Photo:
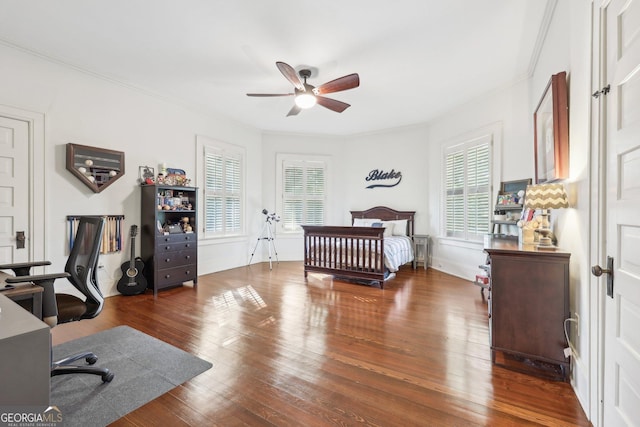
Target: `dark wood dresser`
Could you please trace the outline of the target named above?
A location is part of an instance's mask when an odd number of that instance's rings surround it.
[[[489,255],[490,275],[489,311],[491,355],[493,363],[498,363],[495,358],[498,352],[504,357],[500,363],[512,368],[528,371],[553,374],[567,380],[569,364],[569,359],[564,356],[564,350],[567,346],[564,329],[565,319],[569,318],[569,265],[570,253],[558,249],[554,251],[536,249],[536,245],[523,245],[513,241],[488,238],[485,242],[485,252]]]
[[[197,230],[196,221],[197,199],[197,188],[193,187],[168,186],[160,185],[143,185],[141,189],[141,256],[145,265],[145,277],[148,283],[148,288],[153,289],[155,295],[161,289],[179,286],[188,281],[193,281],[194,286],[197,282]]]

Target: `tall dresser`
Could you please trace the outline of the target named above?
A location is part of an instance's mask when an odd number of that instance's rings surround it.
[[[144,273],[148,283],[148,288],[153,289],[155,295],[161,289],[179,286],[186,282],[193,281],[194,286],[197,282],[197,233],[196,214],[198,201],[196,187],[171,186],[157,185],[142,185],[141,190],[141,256],[145,265]]]
[[[533,367],[533,371],[551,371],[555,366],[559,376],[566,380],[570,360],[564,356],[564,350],[567,346],[564,329],[566,319],[570,317],[569,308],[569,265],[570,253],[560,250],[538,250],[535,245],[522,245],[515,241],[495,239],[488,239],[485,243],[485,251],[489,256],[490,276],[489,313],[492,360],[496,364],[496,354],[501,352],[518,361],[513,367]]]

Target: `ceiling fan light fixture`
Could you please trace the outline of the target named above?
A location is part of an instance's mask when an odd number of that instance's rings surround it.
[[[294,68],[283,62],[279,61],[275,64],[285,78],[294,86],[295,93],[264,94],[258,93],[247,93],[247,96],[262,97],[294,96],[294,104],[286,117],[298,115],[302,110],[311,108],[317,104],[334,112],[341,113],[351,105],[331,98],[324,97],[324,95],[351,89],[358,87],[360,83],[359,77],[357,73],[353,73],[333,80],[316,87],[307,83],[307,79],[311,76],[311,70],[307,69],[302,69],[297,72]]]
[[[313,107],[316,103],[317,101],[315,96],[307,92],[306,92],[298,94],[295,98],[295,103],[299,108],[306,109]]]

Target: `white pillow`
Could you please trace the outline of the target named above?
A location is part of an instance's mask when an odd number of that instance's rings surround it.
[[[384,237],[388,237],[393,236],[394,225],[392,222],[386,221],[382,221],[372,224],[372,227],[384,227],[384,231],[383,235]]]
[[[373,223],[380,222],[382,221],[380,219],[364,218],[354,218],[353,222],[353,226],[370,227],[371,227]]]
[[[406,219],[404,220],[399,220],[387,221],[394,224],[394,228],[393,233],[394,236],[406,236],[407,234],[407,221]]]

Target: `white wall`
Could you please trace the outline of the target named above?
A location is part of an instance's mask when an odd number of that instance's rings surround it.
[[[442,145],[453,138],[479,131],[495,132],[494,161],[494,194],[498,191],[500,181],[529,178],[533,176],[533,142],[528,79],[516,84],[497,90],[467,104],[430,123],[341,138],[331,138],[303,135],[265,134],[263,138],[264,201],[267,209],[275,206],[275,157],[277,153],[327,154],[332,156],[332,180],[329,192],[329,211],[327,223],[346,226],[350,221],[349,211],[364,209],[379,205],[389,206],[395,209],[416,211],[415,233],[432,236],[432,267],[471,280],[478,271],[478,265],[485,261],[482,242],[475,244],[462,244],[454,240],[440,238]],[[367,189],[369,183],[365,179],[373,169],[402,172],[402,181],[396,187]],[[301,259],[301,236],[278,235],[276,245],[281,259]]]
[[[182,168],[192,177],[195,173],[195,135],[199,134],[246,147],[248,155],[247,168],[254,172],[247,176],[248,211],[255,211],[261,208],[261,166],[261,136],[258,131],[235,124],[227,119],[203,115],[171,102],[34,56],[0,44],[0,104],[45,114],[45,189],[37,188],[38,193],[45,198],[45,257],[53,262],[48,271],[62,271],[67,257],[66,215],[124,214],[126,227],[140,222],[140,192],[138,186],[138,166],[147,165],[155,167],[164,162],[170,167]],[[126,174],[101,193],[94,193],[64,168],[66,143],[73,143],[101,147],[125,152]],[[202,244],[199,254],[199,270],[201,274],[245,264],[247,260],[244,256],[245,243],[238,241],[213,245]],[[104,266],[99,276],[103,292],[107,295],[115,294],[115,285],[121,274],[119,265],[128,259],[129,252],[127,248],[123,253],[105,255],[100,258]]]
[[[570,311],[580,316],[580,336],[574,332],[574,325],[570,324],[571,338],[578,351],[572,359],[572,382],[577,396],[590,419],[595,419],[596,411],[589,403],[590,384],[596,384],[595,378],[590,378],[591,363],[597,363],[591,359],[589,352],[591,339],[596,339],[596,332],[590,330],[591,316],[589,305],[591,290],[589,286],[590,280],[589,251],[590,239],[589,235],[590,207],[589,191],[591,183],[589,174],[591,82],[591,1],[587,0],[557,1],[549,30],[532,78],[530,110],[534,111],[551,75],[563,71],[567,71],[568,79],[570,119],[569,123],[570,165],[570,178],[564,182],[570,201],[570,208],[552,212],[552,225],[558,237],[558,245],[571,253],[570,268]]]
[[[428,187],[426,191],[430,196],[428,216],[430,220],[428,230],[432,237],[432,267],[471,280],[479,270],[478,265],[485,263],[486,256],[483,252],[483,241],[476,244],[467,243],[441,237],[442,193],[442,176],[443,144],[484,133],[491,133],[494,139],[493,172],[493,201],[496,198],[500,182],[533,178],[533,157],[532,117],[529,110],[528,81],[524,80],[511,86],[487,94],[462,106],[440,118],[430,122],[428,138],[429,144],[428,157]]]
[[[343,224],[349,224],[350,218],[349,210],[362,210],[377,206],[386,206],[398,210],[416,211],[414,228],[415,234],[427,234],[429,220],[428,215],[429,195],[427,190],[428,178],[428,127],[423,125],[391,129],[386,131],[359,135],[351,137],[345,149],[345,158],[350,160],[341,173],[346,204],[343,213]],[[398,186],[389,187],[366,188],[372,184],[393,184],[396,180],[365,181],[371,171],[376,169],[388,173],[392,171],[403,174]]]
[[[327,187],[328,203],[326,215],[326,224],[347,225],[343,221],[343,214],[346,209],[345,205],[344,190],[345,185],[343,171],[350,166],[349,157],[345,155],[345,142],[344,138],[312,135],[273,133],[265,133],[263,137],[262,154],[262,205],[249,217],[254,231],[253,238],[253,247],[255,247],[255,238],[259,237],[265,216],[260,213],[263,208],[271,212],[277,212],[279,204],[276,193],[276,173],[277,167],[276,160],[277,154],[300,154],[312,156],[323,156],[329,159],[329,173]],[[275,245],[279,260],[302,260],[303,254],[303,239],[301,233],[283,233],[280,227],[275,227]]]

